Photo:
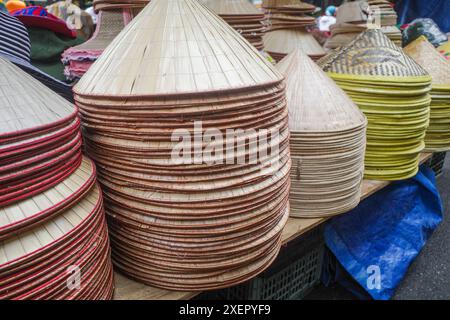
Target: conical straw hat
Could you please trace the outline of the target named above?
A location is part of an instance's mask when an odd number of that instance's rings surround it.
[[[364,125],[367,121],[364,115],[350,98],[307,56],[303,52],[296,50],[276,65],[277,69],[286,76],[287,90],[287,97],[289,109],[289,125],[291,132],[325,132],[329,131],[336,132],[358,128]],[[320,94],[312,94],[320,87]]]
[[[0,138],[15,137],[33,133],[34,132],[51,128],[70,121],[75,118],[77,111],[75,107],[67,101],[8,61],[0,57],[0,111],[1,115],[0,124]]]
[[[232,15],[251,15],[249,16],[258,15],[264,15],[262,11],[258,10],[253,4],[246,0],[229,0],[225,1],[221,0],[202,0],[203,3],[210,9],[220,16],[225,15],[225,16]]]
[[[297,49],[303,52],[315,60],[324,56],[325,52],[324,50],[311,34],[304,30],[298,29],[283,29],[269,32],[264,35],[264,44],[267,51],[272,55],[282,58]]]
[[[150,3],[113,41],[80,81],[74,90],[78,95],[127,96],[143,96],[189,94],[201,92],[220,91],[272,84],[282,80],[281,75],[248,43],[242,41],[242,37],[225,22],[196,0],[169,0],[165,1],[155,0]]]
[[[331,73],[333,78],[346,79],[360,79],[377,80],[382,81],[386,79],[390,81],[425,82],[429,81],[429,76],[427,72],[397,46],[379,29],[371,29],[364,32],[348,45],[341,50],[333,53],[318,62],[324,71]]]
[[[440,54],[435,48],[427,39],[426,37],[422,36],[412,42],[407,46],[403,50],[415,61],[420,65],[431,75],[432,79],[432,83],[433,87],[443,87],[450,90],[450,65],[443,55]]]

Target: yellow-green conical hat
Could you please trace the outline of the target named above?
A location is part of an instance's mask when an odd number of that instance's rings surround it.
[[[323,70],[330,73],[340,79],[341,78],[378,80],[382,81],[387,78],[391,81],[425,82],[429,80],[429,76],[427,72],[397,46],[379,29],[369,29],[361,34],[353,41],[341,50],[336,51],[320,60],[319,63]]]

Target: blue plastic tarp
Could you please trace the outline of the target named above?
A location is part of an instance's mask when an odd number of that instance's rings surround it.
[[[389,300],[406,273],[409,266],[422,249],[429,237],[442,220],[443,207],[436,185],[433,171],[424,165],[414,178],[394,183],[365,200],[355,209],[348,213],[331,219],[325,228],[325,240],[328,247],[347,272],[375,299]]]
[[[399,0],[396,5],[396,10],[398,13],[400,23],[403,24],[409,23],[417,18],[430,18],[436,22],[440,29],[444,32],[450,32],[450,0]]]

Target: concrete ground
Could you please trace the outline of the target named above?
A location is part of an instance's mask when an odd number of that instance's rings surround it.
[[[393,298],[395,300],[432,300],[441,299],[450,300],[450,155],[448,155],[444,167],[443,175],[437,179],[438,186],[444,207],[444,218],[440,225],[435,231],[420,254],[412,264],[409,269],[407,274],[397,289],[396,293]],[[328,288],[321,286],[317,287],[306,299],[330,299],[334,300],[351,299],[356,299],[353,295],[338,285]]]

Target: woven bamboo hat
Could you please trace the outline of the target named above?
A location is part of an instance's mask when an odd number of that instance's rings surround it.
[[[242,41],[242,37],[226,23],[204,6],[191,0],[182,5],[177,1],[157,1],[149,4],[124,30],[109,46],[84,77],[77,85],[75,91],[80,95],[127,96],[185,94],[203,91],[220,91],[270,84],[280,81],[281,77],[259,54],[251,45]],[[189,19],[182,26],[178,20],[189,17],[202,17],[202,19]],[[182,28],[184,33],[180,34]]]
[[[0,291],[0,298],[6,299],[112,299],[112,270],[109,258],[108,239],[101,207],[101,195],[98,187],[91,187],[90,191],[75,204],[59,213],[57,217],[42,221],[28,230],[26,229],[19,231],[0,242],[0,280],[2,284]],[[75,264],[83,274],[83,282],[78,290],[71,290],[67,285],[70,274],[66,269]]]
[[[168,289],[196,291],[226,287],[246,280],[265,269],[275,257],[280,247],[281,231],[289,215],[288,202],[290,162],[288,116],[283,78],[251,45],[223,20],[200,2],[192,0],[153,0],[113,41],[80,81],[75,89],[76,103],[80,109],[87,151],[98,165],[99,179],[105,194],[107,215],[112,237],[114,264],[125,274],[142,282]],[[266,140],[268,149],[278,151],[256,161],[248,161],[259,154],[259,147],[253,143],[264,130],[278,132],[279,136]],[[180,162],[174,161],[173,151],[181,144],[172,134],[180,130],[188,136],[187,140],[197,147],[184,150],[189,159]],[[212,161],[219,153],[204,153],[210,149],[223,151],[221,161]],[[245,135],[227,136],[227,130],[240,130]]]
[[[104,50],[123,29],[142,9],[149,1],[134,1],[127,3],[120,1],[106,0],[108,1],[94,1],[94,7],[98,14],[98,18],[95,32],[91,39],[77,46],[65,50],[62,56],[62,60],[65,65],[65,74],[68,80],[72,81],[81,78],[97,58],[101,55]]]
[[[269,32],[264,35],[264,42],[266,51],[276,60],[279,61],[287,55],[297,49],[308,55],[312,60],[317,60],[325,55],[325,51],[319,44],[311,34],[304,30],[298,29],[284,29],[282,30],[277,30]]]
[[[1,88],[0,109],[3,117],[0,131],[0,299],[106,299],[112,296],[112,274],[106,227],[103,214],[99,189],[95,186],[95,171],[93,163],[81,155],[81,144],[80,123],[75,106],[8,61],[0,59]],[[67,268],[72,265],[78,265],[83,272],[83,285],[75,292],[65,285],[68,277]],[[94,188],[97,199],[95,210],[88,209]],[[89,213],[95,214],[96,219],[81,223]]]
[[[365,163],[365,174],[367,178],[387,180],[394,180],[406,178],[414,175],[417,171],[419,154],[423,149],[425,132],[429,122],[429,107],[430,99],[429,94],[431,78],[427,72],[385,36],[381,30],[373,29],[363,33],[347,46],[341,50],[333,53],[319,61],[320,65],[352,99],[365,114],[368,119],[367,144]]]
[[[361,185],[364,169],[365,134],[367,123],[366,117],[351,100],[314,62],[303,53],[297,50],[278,63],[277,68],[286,76],[287,88],[287,97],[289,112],[289,125],[291,134],[290,145],[292,159],[290,201],[291,217],[319,217],[330,216],[346,212],[359,203]],[[321,91],[318,96],[317,87]]]
[[[77,109],[66,100],[55,93],[8,61],[0,58],[0,72],[2,76],[0,82],[2,89],[0,99],[0,107],[2,114],[2,121],[0,127],[0,180],[2,185],[0,199],[0,205],[6,205],[25,198],[51,187],[72,173],[81,162],[81,136],[79,132],[80,122],[76,117]]]
[[[247,0],[231,0],[227,1],[213,0],[202,0],[203,3],[210,9],[222,18],[239,33],[250,42],[253,46],[259,50],[263,50],[263,42],[262,37],[265,30],[264,24],[266,19],[264,12],[259,10]]]
[[[423,35],[404,48],[406,53],[425,69],[429,73],[432,78],[431,99],[431,103],[430,124],[427,130],[427,134],[425,138],[426,150],[436,152],[446,151],[450,150],[450,123],[449,119],[450,113],[450,65],[446,59],[434,47]]]

